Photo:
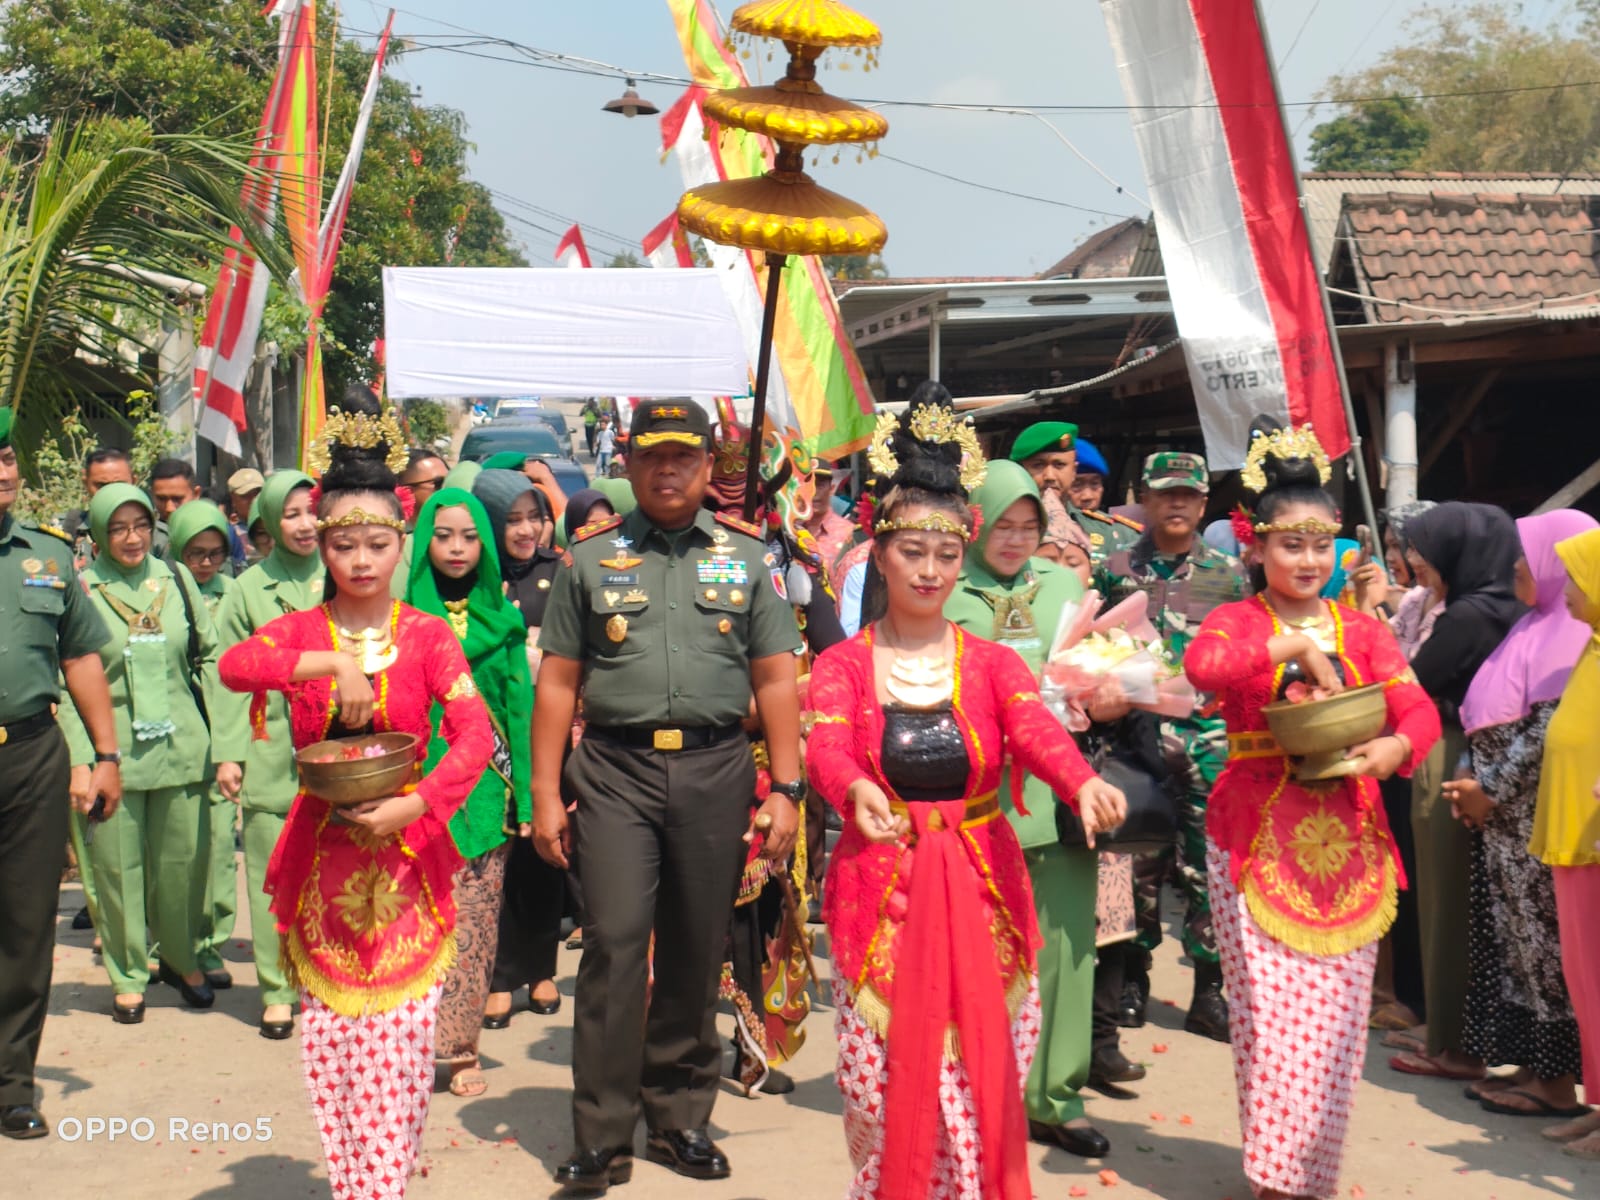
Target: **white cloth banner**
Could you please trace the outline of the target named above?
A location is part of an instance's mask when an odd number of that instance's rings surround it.
[[[654,396],[715,397],[744,392],[750,372],[742,332],[714,270],[461,268],[387,268],[383,271],[387,392],[393,398],[457,396]]]

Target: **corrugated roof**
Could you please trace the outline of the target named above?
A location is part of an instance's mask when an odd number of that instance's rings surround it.
[[[1569,298],[1575,302],[1600,294],[1600,266],[1596,260],[1594,207],[1600,198],[1583,195],[1382,192],[1377,194],[1347,193],[1344,198],[1345,223],[1339,227],[1350,239],[1337,247],[1336,260],[1349,253],[1357,267],[1358,291],[1379,303],[1369,304],[1369,321],[1385,324],[1409,323],[1458,314],[1527,312]]]
[[[1540,195],[1564,194],[1589,195],[1600,193],[1600,175],[1516,174],[1470,175],[1448,172],[1435,173],[1403,172],[1372,174],[1330,172],[1304,174],[1303,183],[1310,232],[1318,263],[1326,270],[1332,261],[1338,222],[1346,193],[1405,193],[1409,194],[1474,193]]]

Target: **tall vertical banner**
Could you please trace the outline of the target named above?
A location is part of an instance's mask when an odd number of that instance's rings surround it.
[[[785,266],[773,342],[773,360],[767,398],[769,422],[797,433],[807,449],[824,459],[841,457],[868,444],[874,426],[874,400],[820,259],[793,255]],[[735,54],[728,48],[712,0],[666,0],[695,85],[662,118],[662,153],[676,152],[686,190],[717,180],[748,178],[765,173],[774,157],[770,140],[744,131],[708,126],[701,107],[706,88],[744,87],[749,84]],[[760,255],[708,242],[704,244],[744,331],[751,364],[756,363],[767,269]]]
[[[1350,450],[1350,437],[1317,268],[1299,198],[1299,186],[1255,0],[1100,0],[1148,183],[1169,287],[1212,468],[1221,470],[1243,466],[1251,420],[1262,412],[1296,425],[1310,424],[1331,458]]]

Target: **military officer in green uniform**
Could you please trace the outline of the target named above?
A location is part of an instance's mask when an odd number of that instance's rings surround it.
[[[1077,426],[1070,422],[1038,422],[1024,429],[1013,444],[1009,458],[1026,469],[1040,490],[1045,505],[1048,524],[1053,527],[1063,519],[1069,519],[1078,525],[1090,540],[1092,563],[1097,567],[1108,555],[1129,547],[1138,539],[1142,527],[1127,518],[1093,510],[1081,510],[1072,504],[1069,494],[1077,471]]]
[[[98,651],[110,634],[75,577],[70,543],[62,532],[24,524],[9,513],[18,496],[20,473],[11,439],[12,411],[0,408],[0,652],[7,666],[0,688],[0,1134],[13,1138],[42,1137],[49,1131],[35,1104],[34,1071],[46,1014],[51,980],[57,898],[68,836],[69,752],[55,716],[63,678],[92,741],[95,762],[83,810],[101,801],[96,817],[113,815],[121,798],[120,763],[110,694]]]
[[[714,1022],[723,949],[749,837],[764,836],[767,856],[784,860],[795,842],[801,786],[795,654],[802,644],[781,574],[754,527],[701,508],[711,473],[710,420],[698,404],[653,401],[640,404],[632,421],[628,474],[639,508],[578,530],[552,589],[541,632],[534,730],[534,842],[541,856],[564,869],[574,857],[585,900],[584,949],[576,987],[573,1056],[575,1153],[555,1172],[558,1183],[593,1194],[630,1177],[635,1127],[641,1108],[649,1130],[646,1157],[690,1178],[725,1178],[729,1161],[706,1132],[720,1077],[722,1053]],[[765,731],[774,785],[754,825],[748,817],[756,770],[742,725],[753,701]],[[563,772],[563,753],[580,694],[587,727]],[[646,1014],[646,969],[654,933],[654,985]],[[562,785],[577,807],[569,830]]]
[[[1207,798],[1227,758],[1226,727],[1221,716],[1202,717],[1203,697],[1192,717],[1162,720],[1162,735],[1170,767],[1184,780],[1185,796],[1177,849],[1137,856],[1135,866],[1139,935],[1129,949],[1121,1024],[1142,1026],[1149,993],[1149,954],[1161,940],[1159,898],[1161,883],[1172,877],[1186,900],[1183,946],[1195,965],[1194,996],[1184,1025],[1187,1030],[1221,1041],[1228,1041],[1227,1009],[1212,926],[1205,867],[1205,815]],[[1113,604],[1138,589],[1149,596],[1149,614],[1173,663],[1177,665],[1207,615],[1218,606],[1244,598],[1250,591],[1241,561],[1207,545],[1197,534],[1210,487],[1206,462],[1200,455],[1167,451],[1149,455],[1143,466],[1141,498],[1148,524],[1133,546],[1112,553],[1096,569],[1096,587]]]

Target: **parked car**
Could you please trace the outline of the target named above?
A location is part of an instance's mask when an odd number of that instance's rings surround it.
[[[498,453],[509,451],[519,452],[529,457],[535,456],[550,459],[571,459],[570,446],[564,447],[553,430],[541,421],[511,420],[500,419],[470,430],[463,442],[460,454],[461,460],[481,462]]]

